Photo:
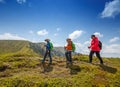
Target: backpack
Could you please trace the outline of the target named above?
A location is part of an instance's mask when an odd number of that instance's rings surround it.
[[[98,45],[100,49],[101,51],[102,49],[102,43],[103,42],[99,41]]]
[[[76,48],[74,43],[72,41],[72,51],[75,52]]]
[[[50,41],[50,50],[53,50],[53,45]]]

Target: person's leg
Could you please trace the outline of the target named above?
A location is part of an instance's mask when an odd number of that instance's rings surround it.
[[[69,55],[68,51],[65,52],[66,60],[67,61],[69,61],[69,58],[68,53]]]
[[[43,64],[47,56],[48,52],[46,50],[44,57],[42,61]]]
[[[70,50],[68,56],[69,54],[69,62],[72,63],[72,52]]]
[[[65,52],[66,60],[66,68],[68,68],[69,60],[69,58],[68,53],[69,55],[68,51]]]
[[[52,63],[51,51],[49,49],[49,53],[50,63]]]
[[[92,59],[94,52],[95,51],[90,51],[89,58],[89,63],[92,63]]]
[[[103,64],[103,61],[100,55],[100,52],[98,51],[96,51],[96,55],[100,61],[101,64]]]

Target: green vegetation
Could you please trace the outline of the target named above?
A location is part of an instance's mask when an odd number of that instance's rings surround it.
[[[66,60],[64,57],[56,56],[53,57],[53,64],[51,65],[48,64],[49,61],[47,60],[45,64],[41,64],[40,60],[44,52],[44,44],[42,43],[32,43],[28,41],[12,41],[6,40],[8,41],[1,40],[0,43],[0,87],[120,87],[120,59],[118,58],[103,58],[104,62],[104,65],[100,65],[99,62],[99,60],[95,57],[93,58],[93,62],[92,64],[88,63],[88,56],[86,55],[74,55],[73,58],[73,65],[69,65],[67,69],[66,66]],[[64,49],[60,47],[61,48],[55,48],[58,49],[54,51],[54,54],[61,55],[63,54]]]
[[[40,46],[40,44],[34,44],[28,41],[16,40],[0,40],[0,56],[3,57],[3,58],[8,56],[8,57],[12,56],[10,57],[20,57],[25,56],[23,57],[27,56],[31,57],[29,56],[42,56],[40,55],[42,54],[35,52],[39,50],[37,49],[35,49],[37,50],[33,49],[34,46],[34,49],[36,45],[39,46],[36,48],[39,48]]]
[[[93,64],[89,64],[88,61],[88,56],[82,55],[75,55],[73,59],[74,63],[67,68],[66,69],[66,65],[65,58],[53,58],[53,64],[51,65],[48,64],[48,62],[47,60],[45,64],[41,64],[40,62],[40,58],[38,57],[8,57],[0,58],[0,87],[120,87],[120,64],[120,59],[118,58],[111,59],[105,58],[104,59],[105,64],[100,66],[99,61],[97,58],[94,58]]]

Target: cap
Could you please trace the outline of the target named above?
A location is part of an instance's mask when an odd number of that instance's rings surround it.
[[[67,38],[66,40],[71,40],[71,38]]]
[[[50,39],[45,39],[45,41],[50,41]]]

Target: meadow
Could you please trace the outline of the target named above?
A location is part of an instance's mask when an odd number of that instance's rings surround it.
[[[93,63],[91,64],[88,63],[88,56],[86,55],[74,55],[73,58],[73,65],[69,65],[67,69],[66,66],[66,59],[63,57],[53,57],[53,64],[51,65],[48,64],[49,61],[47,60],[44,65],[40,62],[42,58],[40,57],[36,57],[25,55],[10,56],[12,55],[8,56],[0,56],[0,87],[120,87],[120,59],[118,58],[103,58],[104,62],[104,65],[100,65],[99,62],[99,61],[95,56],[93,59]]]

